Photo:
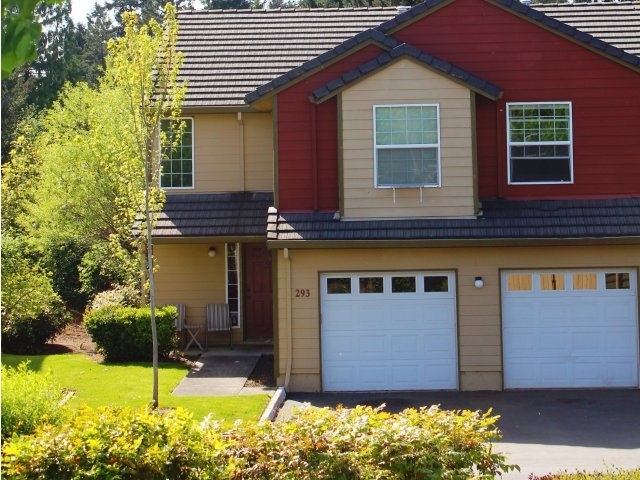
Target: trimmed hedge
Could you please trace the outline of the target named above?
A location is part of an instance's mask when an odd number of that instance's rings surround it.
[[[237,423],[230,429],[224,429],[220,423],[206,420],[198,424],[183,410],[155,413],[145,410],[103,409],[96,412],[84,410],[63,428],[45,427],[34,436],[15,438],[4,444],[2,452],[2,473],[13,479],[168,479],[299,479],[303,480],[366,479],[488,479],[517,467],[506,465],[504,456],[494,453],[490,442],[500,438],[495,423],[498,417],[486,413],[465,411],[450,412],[434,407],[391,414],[369,407],[350,409],[305,409],[287,422],[248,424]]]
[[[152,361],[152,341],[150,307],[141,308],[110,306],[104,308],[88,312],[85,317],[85,324],[87,331],[91,336],[98,349],[104,356],[107,362]],[[167,356],[177,347],[174,323],[177,317],[177,309],[173,306],[156,308],[156,318],[158,349],[158,356]]]

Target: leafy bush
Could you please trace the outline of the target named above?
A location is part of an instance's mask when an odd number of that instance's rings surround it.
[[[14,438],[3,446],[3,474],[16,479],[113,479],[167,479],[281,479],[324,480],[432,478],[471,479],[488,479],[514,468],[505,464],[504,456],[492,453],[490,442],[498,438],[495,417],[477,412],[445,412],[435,407],[392,414],[368,407],[358,407],[352,410],[308,409],[286,423],[237,424],[227,430],[219,423],[206,420],[199,424],[181,409],[160,414],[142,410],[104,409],[97,412],[84,410],[63,428],[47,427],[32,437]]]
[[[1,408],[1,433],[3,440],[14,435],[30,434],[36,431],[37,427],[43,424],[58,424],[64,415],[64,409],[58,405],[62,397],[62,392],[55,384],[49,375],[35,372],[28,369],[28,362],[23,362],[15,368],[8,367],[2,365],[1,375],[2,385]]]
[[[150,311],[149,307],[139,308],[110,306],[97,310],[90,311],[85,317],[85,324],[87,331],[91,336],[98,349],[105,357],[106,361],[114,362],[135,361],[150,361],[152,357],[152,340]],[[158,348],[158,355],[165,356],[176,348],[176,338],[174,324],[177,314],[176,308],[171,306],[156,309],[156,317]]]
[[[100,292],[107,291],[123,285],[133,287],[138,280],[139,272],[139,261],[135,253],[130,252],[115,241],[104,241],[92,245],[83,257],[78,268],[81,287],[81,292],[89,298],[93,298]]]
[[[66,312],[63,302],[53,289],[47,272],[32,261],[23,242],[3,235],[2,242],[2,274],[1,279],[2,301],[2,350],[6,352],[19,353],[32,353],[40,351],[46,342],[60,333],[71,319],[70,315]]]
[[[640,468],[630,470],[618,469],[609,469],[603,472],[578,472],[572,473],[564,472],[539,476],[529,475],[529,480],[640,480]]]
[[[81,313],[85,308],[89,297],[81,290],[78,268],[83,257],[88,248],[85,242],[72,239],[68,239],[58,238],[49,240],[42,250],[43,252],[42,262],[46,269],[52,273],[52,286],[68,307]]]
[[[110,306],[133,307],[137,306],[140,296],[139,292],[134,288],[130,286],[116,286],[113,289],[101,292],[96,295],[91,302],[88,307],[89,310],[98,310]]]

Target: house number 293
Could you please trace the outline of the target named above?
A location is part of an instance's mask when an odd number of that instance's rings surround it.
[[[302,289],[297,289],[295,290],[295,294],[296,298],[309,298],[310,296],[310,290],[305,288],[300,288]]]

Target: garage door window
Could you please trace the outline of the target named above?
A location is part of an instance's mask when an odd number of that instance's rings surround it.
[[[605,273],[606,290],[619,289],[630,289],[629,274],[627,273]]]
[[[413,276],[409,277],[392,277],[392,293],[416,293],[416,278]]]
[[[327,294],[351,294],[351,278],[347,277],[342,278],[327,278]]]
[[[597,279],[597,274],[593,272],[586,273],[573,273],[573,290],[597,290],[598,286]]]
[[[508,291],[532,291],[532,274],[508,274],[507,279],[507,287]]]
[[[540,290],[565,290],[564,279],[564,274],[549,273],[547,274],[540,274]]]
[[[384,293],[384,286],[383,277],[360,277],[359,282],[359,292],[364,294],[373,293]]]
[[[424,293],[441,292],[449,292],[448,281],[448,276],[424,276]]]

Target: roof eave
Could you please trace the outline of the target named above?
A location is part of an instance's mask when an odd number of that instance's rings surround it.
[[[616,245],[640,245],[640,237],[573,237],[571,238],[505,238],[483,239],[421,239],[399,240],[285,240],[267,239],[267,248],[272,249],[280,249],[284,248],[301,249],[347,249],[370,248],[422,248],[426,247],[433,248],[497,247],[552,246]]]
[[[371,45],[375,45],[383,50],[388,51],[401,43],[396,40],[386,36],[374,29],[369,29],[357,35],[319,56],[274,79],[245,96],[245,102],[252,106],[268,98],[274,97],[278,93],[311,76],[323,69]]]

